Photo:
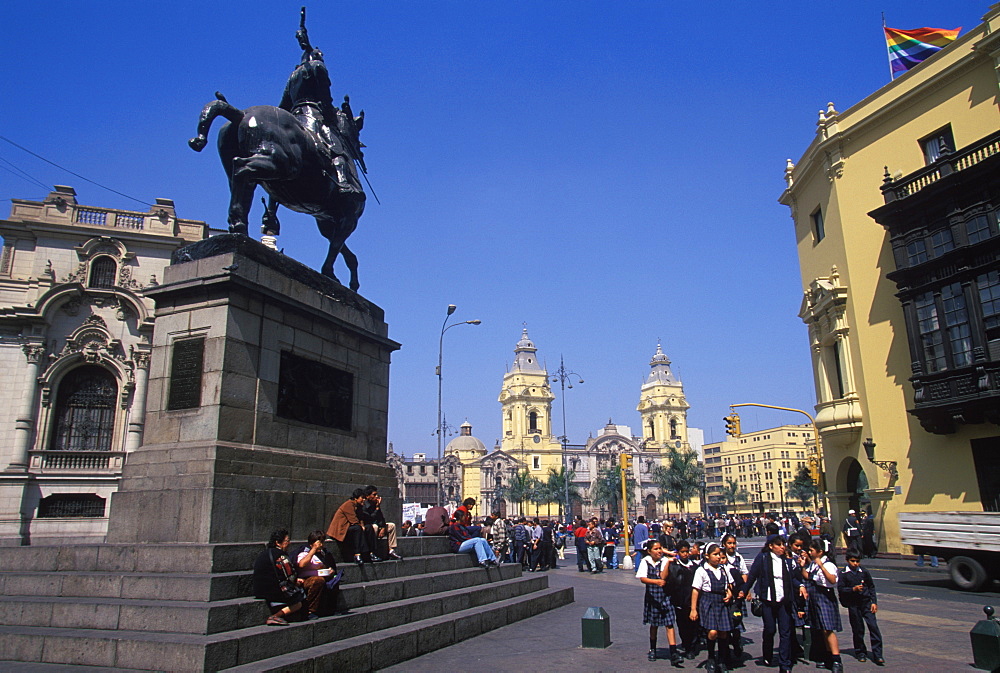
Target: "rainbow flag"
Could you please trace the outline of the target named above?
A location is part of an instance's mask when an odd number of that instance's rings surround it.
[[[887,42],[892,73],[905,72],[928,58],[955,40],[962,28],[953,29],[921,28],[910,30],[903,30],[884,27]]]

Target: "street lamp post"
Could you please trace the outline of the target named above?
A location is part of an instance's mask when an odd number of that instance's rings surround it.
[[[559,368],[551,378],[552,383],[559,381],[561,388],[561,400],[563,433],[561,439],[563,456],[564,478],[564,501],[565,505],[564,518],[569,522],[570,511],[569,488],[568,443],[566,416],[566,400],[565,389],[573,387],[572,379],[576,378],[578,384],[583,384],[584,380],[575,372],[567,371],[564,365],[563,355],[561,355]]]
[[[448,325],[448,319],[456,310],[456,305],[450,304],[447,309],[446,317],[442,325],[439,341],[439,356],[436,371],[438,383],[437,430],[437,492],[436,505],[441,506],[442,482],[442,449],[443,431],[442,397],[443,379],[442,371],[443,357],[443,340],[445,332],[452,327],[463,324],[476,325],[482,324],[480,320],[471,320],[458,322]]]

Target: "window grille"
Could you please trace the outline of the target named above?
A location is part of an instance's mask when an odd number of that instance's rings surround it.
[[[97,288],[112,288],[116,286],[117,265],[112,258],[105,256],[100,256],[93,260],[91,264],[91,270],[89,286]]]
[[[55,494],[39,500],[38,518],[99,518],[105,515],[106,500],[95,494]]]
[[[73,451],[110,451],[112,447],[117,389],[117,384],[112,374],[99,366],[84,366],[69,372],[59,385],[55,413],[55,428],[50,449]]]

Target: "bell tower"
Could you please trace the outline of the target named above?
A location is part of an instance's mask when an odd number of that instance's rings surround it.
[[[550,467],[560,466],[561,446],[557,438],[553,436],[551,411],[554,395],[551,389],[547,372],[538,361],[536,348],[525,327],[514,351],[515,356],[512,365],[503,378],[502,388],[498,400],[501,404],[502,430],[501,450],[524,462],[533,476],[540,476]]]
[[[681,381],[671,371],[671,362],[658,343],[656,351],[650,362],[651,370],[641,388],[640,400],[637,407],[642,419],[642,436],[646,443],[647,449],[661,449],[670,444],[682,443],[679,448],[689,448],[687,435],[686,412],[690,405],[686,401]]]

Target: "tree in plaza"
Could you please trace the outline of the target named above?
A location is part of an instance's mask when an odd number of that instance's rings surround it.
[[[803,464],[799,468],[794,480],[788,484],[786,492],[787,496],[791,499],[800,501],[803,509],[806,509],[818,493],[818,489],[813,481],[807,466]]]
[[[698,462],[696,453],[692,451],[679,449],[668,445],[665,464],[655,467],[652,473],[653,480],[658,486],[665,501],[675,503],[682,512],[686,503],[700,492],[704,469]]]
[[[542,481],[536,478],[532,477],[527,499],[535,504],[535,517],[539,516],[540,505],[551,503],[551,492],[547,481]]]
[[[742,486],[735,480],[730,479],[723,484],[721,494],[725,501],[731,506],[735,506],[737,502],[746,503],[749,499],[749,493],[746,488]]]
[[[558,503],[560,515],[562,515],[562,509],[565,504],[566,484],[567,475],[565,466],[561,466],[557,471],[555,468],[549,468],[546,482],[547,490],[551,498],[550,502]],[[579,489],[573,482],[575,479],[575,471],[569,469],[568,476],[569,484],[568,488],[570,501],[577,501],[581,500]]]
[[[507,497],[513,502],[518,503],[518,511],[520,515],[525,515],[524,508],[525,501],[532,500],[536,481],[526,470],[514,474],[507,489]]]
[[[622,492],[621,471],[616,465],[600,468],[591,488],[590,493],[592,503],[600,507],[606,505],[609,512],[621,515],[621,508],[620,504]],[[634,478],[628,476],[626,480],[627,505],[635,505],[635,498],[634,493],[636,484]]]

